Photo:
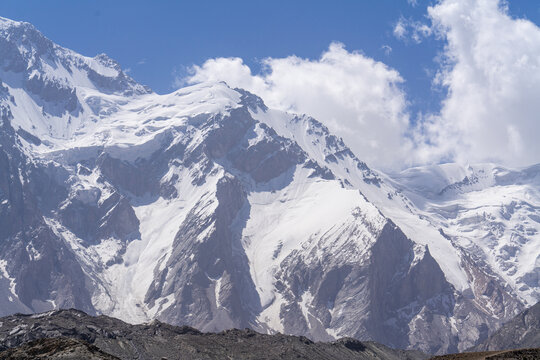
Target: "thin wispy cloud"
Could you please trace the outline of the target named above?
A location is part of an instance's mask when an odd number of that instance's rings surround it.
[[[433,31],[432,27],[425,22],[401,17],[398,21],[394,26],[393,30],[393,34],[397,39],[407,41],[411,40],[416,43],[420,43],[426,38],[432,35]]]
[[[406,24],[406,23],[405,19],[401,18],[400,18],[393,28],[393,33],[396,38],[400,39],[404,39],[407,33]]]
[[[381,50],[386,54],[384,55],[388,56],[390,55],[392,51],[392,47],[388,45],[383,45],[381,48]]]

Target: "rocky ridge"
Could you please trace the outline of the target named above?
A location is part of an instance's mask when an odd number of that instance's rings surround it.
[[[505,324],[491,335],[487,340],[471,349],[475,351],[490,351],[516,349],[536,348],[540,348],[540,303],[538,303],[519,314]]]
[[[7,50],[0,55],[0,304],[2,315],[74,307],[92,314],[106,314],[139,324],[155,319],[179,325],[187,324],[208,331],[247,327],[266,333],[283,332],[327,341],[346,336],[376,341],[398,348],[416,348],[431,353],[455,352],[480,343],[505,321],[538,300],[540,206],[538,166],[517,171],[493,166],[448,171],[448,166],[412,169],[390,177],[369,167],[323,125],[313,118],[268,109],[257,95],[219,83],[200,84],[160,96],[130,79],[115,62],[102,55],[91,59],[57,46],[29,24],[0,19],[0,41]]]
[[[346,338],[330,343],[315,343],[304,337],[287,336],[282,334],[270,335],[259,334],[251,330],[229,330],[218,333],[202,333],[190,327],[177,327],[154,321],[148,324],[130,325],[119,320],[104,316],[92,317],[82,312],[74,310],[63,310],[33,315],[15,315],[0,319],[0,358],[24,358],[25,354],[37,354],[54,358],[75,358],[82,355],[97,359],[221,359],[225,358],[246,359],[371,359],[406,360],[424,359],[428,357],[420,352],[394,350],[374,342],[362,342]]]

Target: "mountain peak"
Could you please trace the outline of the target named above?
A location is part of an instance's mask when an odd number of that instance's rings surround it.
[[[5,30],[14,28],[18,28],[22,27],[30,29],[37,31],[34,26],[30,23],[21,21],[17,21],[13,20],[3,17],[0,16],[0,30]]]
[[[164,95],[151,93],[125,74],[118,63],[107,56],[85,57],[51,42],[29,24],[1,20],[0,31],[0,191],[0,314],[49,310],[67,307],[117,316],[128,321],[145,322],[152,319],[195,326],[206,332],[248,326],[260,331],[307,335],[319,341],[343,337],[369,338],[394,346],[419,348],[431,353],[463,350],[485,339],[490,331],[539,297],[540,201],[538,167],[516,171],[488,164],[480,166],[443,165],[407,170],[393,177],[372,170],[323,124],[310,117],[267,108],[260,97],[222,82],[199,83]]]
[[[61,48],[46,37],[30,23],[26,22],[16,21],[0,17],[0,39],[11,44],[15,44],[23,50],[29,51],[30,49],[34,49],[41,55],[56,48],[54,47]]]
[[[95,56],[94,59],[95,60],[104,66],[115,69],[116,70],[121,71],[121,67],[119,63],[115,60],[111,58],[106,54],[102,53]]]
[[[47,38],[32,25],[28,23],[16,21],[0,17],[0,48],[2,48],[2,61],[0,67],[0,77],[13,79],[8,85],[17,88],[26,86],[29,80],[34,82],[33,86],[35,90],[41,93],[45,88],[68,88],[72,90],[78,88],[93,88],[105,93],[121,93],[126,95],[151,93],[150,89],[137,83],[124,72],[116,61],[103,54],[98,55],[93,58],[84,56],[56,44]],[[16,74],[16,76],[5,76],[4,73]],[[35,84],[36,79],[41,79],[39,84]]]

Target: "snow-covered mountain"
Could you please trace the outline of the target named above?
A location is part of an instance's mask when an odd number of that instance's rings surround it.
[[[68,307],[115,316],[130,322],[143,322],[156,318],[173,324],[186,324],[207,331],[246,326],[260,331],[298,334],[325,340],[347,336],[436,353],[466,349],[485,339],[499,324],[540,299],[540,166],[516,170],[490,165],[463,167],[454,164],[412,169],[391,176],[370,169],[339,139],[313,118],[268,109],[259,97],[223,83],[207,83],[184,88],[167,95],[158,95],[126,76],[117,63],[103,55],[88,59],[51,42],[29,24],[0,19],[0,315]]]

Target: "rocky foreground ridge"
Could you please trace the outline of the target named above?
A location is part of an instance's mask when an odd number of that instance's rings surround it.
[[[395,350],[374,342],[362,342],[348,338],[326,343],[320,342],[313,342],[304,337],[290,336],[280,334],[270,335],[261,334],[248,329],[242,330],[233,329],[218,333],[204,333],[187,326],[177,327],[156,321],[140,325],[130,325],[120,320],[105,316],[94,317],[77,310],[62,310],[33,315],[16,315],[0,318],[0,359],[25,359],[36,358],[59,359],[232,359],[371,359],[406,360],[427,359],[426,355],[419,352]]]
[[[348,337],[331,342],[314,342],[304,337],[276,334],[270,335],[258,333],[249,329],[242,330],[234,329],[216,333],[205,333],[188,326],[173,326],[155,320],[147,324],[132,325],[108,316],[91,316],[79,310],[69,309],[30,315],[17,314],[0,319],[0,359],[162,359],[312,359],[415,360],[432,359],[429,355],[416,351],[395,350],[372,341],[362,342]],[[534,360],[540,357],[539,327],[533,318],[537,315],[540,303],[513,318],[484,343],[469,352],[432,357],[435,360]]]
[[[391,176],[372,169],[339,138],[312,117],[269,109],[258,96],[222,83],[203,83],[160,96],[131,79],[115,61],[104,55],[88,58],[55,44],[29,24],[0,18],[0,263],[0,316],[18,313],[35,313],[64,308],[76,308],[91,314],[104,314],[137,324],[155,320],[215,332],[233,328],[250,328],[261,333],[281,333],[330,342],[343,337],[377,341],[393,348],[409,348],[435,354],[463,351],[486,340],[500,325],[540,299],[540,165],[511,170],[494,164],[465,166],[450,164],[410,169]]]

